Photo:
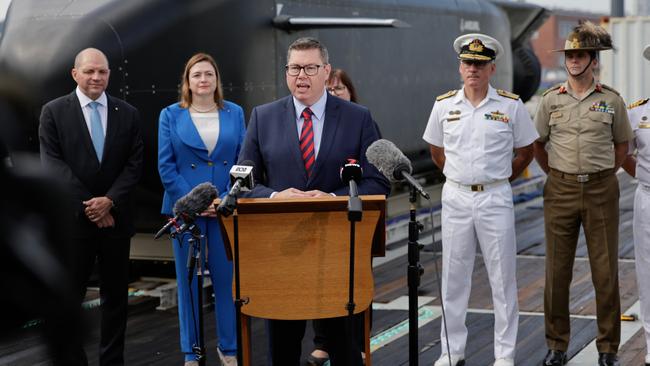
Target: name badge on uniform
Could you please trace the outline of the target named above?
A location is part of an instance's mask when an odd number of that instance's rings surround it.
[[[487,113],[484,115],[487,120],[499,121],[500,122],[509,123],[509,117],[502,113],[497,110],[493,112]]]
[[[453,110],[448,112],[449,116],[447,118],[447,122],[454,122],[460,120],[460,116],[461,112],[460,110]]]
[[[650,123],[648,122],[641,122],[638,124],[638,128],[645,129],[646,129],[650,128]]]
[[[608,105],[605,101],[602,101],[598,102],[594,102],[589,109],[591,111],[613,114],[615,113],[614,108],[610,105]]]

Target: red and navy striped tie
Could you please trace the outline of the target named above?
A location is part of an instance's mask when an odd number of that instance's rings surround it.
[[[315,160],[314,143],[314,136],[312,119],[311,117],[313,113],[309,108],[305,108],[302,113],[304,121],[299,140],[301,153],[304,164],[308,177],[310,177],[312,172]]]

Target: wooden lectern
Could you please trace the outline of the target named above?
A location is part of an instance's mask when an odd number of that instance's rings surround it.
[[[347,196],[308,199],[238,199],[238,207],[240,294],[244,303],[241,310],[243,366],[250,366],[250,317],[285,320],[304,320],[347,316],[350,249],[350,223],[347,217]],[[381,195],[361,196],[363,207],[362,221],[355,223],[355,268],[354,293],[355,313],[366,311],[365,340],[366,365],[371,365],[369,338],[370,321],[368,309],[372,301],[374,289],[371,261],[371,256],[383,256],[385,252],[385,197]],[[219,217],[227,254],[232,260],[234,231],[233,217]]]

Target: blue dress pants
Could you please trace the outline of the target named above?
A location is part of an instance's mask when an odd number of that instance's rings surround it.
[[[204,270],[209,270],[209,274],[215,295],[215,309],[217,324],[218,348],[226,355],[235,355],[237,347],[235,311],[232,290],[233,267],[231,262],[227,260],[223,242],[217,221],[213,218],[198,218],[196,222],[205,238],[201,240],[201,256],[204,263],[207,254],[207,266],[204,265]],[[180,327],[180,337],[181,349],[185,356],[185,361],[194,360],[192,346],[197,343],[198,333],[198,288],[195,269],[190,292],[188,281],[188,274],[187,261],[191,246],[188,242],[191,236],[187,233],[173,240],[173,245],[178,286],[178,308]]]

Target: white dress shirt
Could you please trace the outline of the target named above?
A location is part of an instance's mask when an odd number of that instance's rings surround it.
[[[637,149],[637,153],[636,158],[637,162],[636,167],[636,177],[644,186],[650,186],[650,103],[646,103],[642,105],[628,110],[628,115],[634,135],[634,138],[631,142],[631,149]]]
[[[514,99],[499,95],[493,87],[489,86],[485,99],[475,108],[465,96],[464,89],[459,90],[455,95],[436,102],[433,107],[423,138],[428,144],[444,148],[445,162],[443,173],[447,178],[462,184],[487,184],[510,178],[512,170],[513,149],[528,146],[536,140],[538,135],[530,116],[520,99]]]

